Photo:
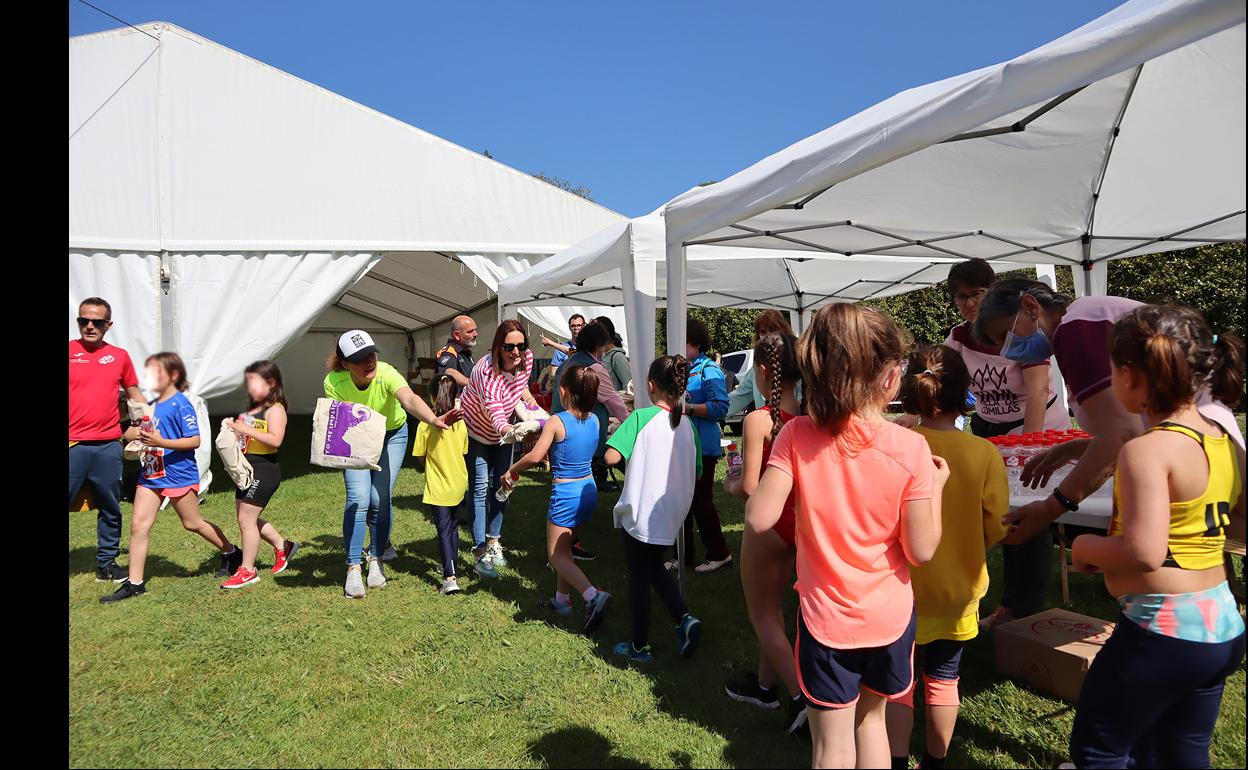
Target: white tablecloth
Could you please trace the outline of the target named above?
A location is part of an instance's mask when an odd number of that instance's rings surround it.
[[[1056,523],[1108,529],[1112,513],[1112,497],[1090,497],[1079,503],[1079,511],[1067,512],[1057,519]],[[1010,502],[1011,510],[1015,509],[1036,501],[1044,500],[1048,495],[1020,495],[1011,497]]]

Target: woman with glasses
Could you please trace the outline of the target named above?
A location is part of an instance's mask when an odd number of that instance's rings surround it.
[[[498,568],[507,566],[500,542],[505,501],[495,497],[503,476],[512,463],[512,444],[517,438],[509,419],[521,401],[533,408],[537,405],[528,387],[534,359],[524,329],[518,321],[509,319],[499,324],[493,339],[489,356],[480,358],[474,367],[461,397],[461,407],[469,435],[468,462],[470,470],[470,491],[473,505],[474,571],[479,577],[496,578]]]

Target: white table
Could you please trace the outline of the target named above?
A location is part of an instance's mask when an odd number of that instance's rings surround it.
[[[1056,520],[1059,538],[1060,579],[1063,603],[1068,606],[1070,602],[1068,574],[1074,569],[1065,542],[1064,525],[1079,526],[1107,530],[1112,516],[1112,497],[1097,497],[1088,498],[1080,502],[1078,511],[1065,513]],[[1014,496],[1010,498],[1010,509],[1014,510],[1030,503],[1046,499],[1050,493],[1045,491],[1043,494]]]

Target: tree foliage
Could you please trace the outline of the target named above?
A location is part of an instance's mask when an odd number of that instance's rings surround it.
[[[1200,246],[1183,250],[1110,261],[1108,269],[1108,293],[1149,303],[1171,303],[1187,305],[1203,313],[1216,333],[1231,333],[1245,337],[1246,316],[1244,295],[1246,282],[1246,248],[1244,242]],[[867,305],[888,313],[911,332],[918,342],[940,343],[946,338],[948,330],[962,320],[951,302],[946,285],[942,284],[891,297],[866,301]],[[714,350],[723,353],[748,348],[752,339],[752,322],[761,310],[689,308],[689,315],[703,320],[711,332]],[[1056,271],[1059,291],[1074,297],[1073,275],[1069,266],[1059,266]],[[666,310],[658,309],[655,333],[656,349],[663,354],[666,338]],[[999,273],[998,278],[1035,277],[1034,268]]]
[[[531,175],[556,187],[588,200],[594,200],[591,196],[591,190],[583,185],[575,184],[564,178],[548,176],[540,172],[536,172]]]

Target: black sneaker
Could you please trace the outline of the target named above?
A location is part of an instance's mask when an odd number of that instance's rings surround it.
[[[787,716],[786,721],[786,732],[791,735],[809,731],[809,727],[806,708],[806,700],[800,693],[798,697],[789,699]]]
[[[241,549],[236,545],[233,552],[226,554],[221,554],[221,566],[214,575],[218,578],[226,578],[232,576],[241,565],[243,556]]]
[[[756,674],[751,673],[743,680],[726,683],[725,690],[726,694],[732,699],[739,702],[746,703],[768,710],[774,710],[780,706],[776,688],[764,689],[760,687]]]
[[[96,578],[96,582],[105,582],[120,583],[124,581],[128,578],[128,571],[122,568],[114,561],[105,566],[97,567]]]
[[[99,601],[104,604],[108,604],[118,602],[132,597],[141,595],[146,592],[146,582],[136,586],[131,583],[128,578],[123,581],[118,589],[111,594],[101,597]]]
[[[596,554],[586,549],[578,542],[573,544],[571,548],[571,555],[575,560],[586,561],[592,561],[596,559]]]

